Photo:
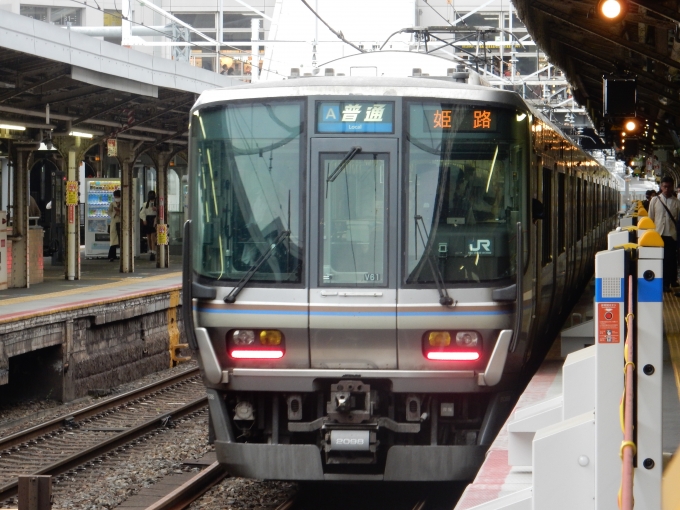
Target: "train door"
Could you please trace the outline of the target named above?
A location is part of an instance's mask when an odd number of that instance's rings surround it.
[[[396,329],[397,199],[397,155],[398,143],[396,139],[356,138],[338,138],[315,139],[311,140],[310,261],[310,359],[312,368],[388,369],[397,367]]]

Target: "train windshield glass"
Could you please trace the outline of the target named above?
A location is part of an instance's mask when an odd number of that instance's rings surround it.
[[[192,150],[191,162],[192,182],[196,183],[192,190],[192,214],[195,236],[193,246],[193,265],[195,271],[206,277],[228,281],[239,281],[270,248],[276,239],[287,230],[291,231],[255,273],[251,280],[269,283],[300,283],[302,275],[302,233],[303,201],[300,196],[302,145],[302,104],[262,102],[253,104],[239,104],[201,111],[192,118],[191,136]]]
[[[522,185],[527,164],[528,130],[528,117],[525,113],[495,107],[436,103],[410,103],[407,107],[407,170],[408,206],[405,210],[406,256],[406,283],[434,283],[433,267],[449,283],[492,281],[510,277],[516,273],[515,240],[516,223],[522,220]]]
[[[320,155],[324,189],[321,226],[322,250],[322,280],[324,285],[373,286],[383,286],[387,283],[384,277],[385,262],[386,222],[385,207],[387,190],[386,181],[389,165],[389,154],[365,153],[353,154],[354,150],[346,155],[339,153],[324,153]]]

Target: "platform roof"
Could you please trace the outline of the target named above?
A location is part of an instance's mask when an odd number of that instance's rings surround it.
[[[512,0],[520,17],[537,43],[548,56],[551,62],[564,70],[573,88],[575,97],[579,103],[588,107],[592,118],[601,125],[608,123],[616,128],[617,119],[608,120],[603,117],[603,75],[637,78],[637,117],[649,121],[651,128],[646,136],[641,139],[642,149],[650,150],[657,148],[672,149],[680,148],[677,132],[680,128],[680,105],[678,101],[680,89],[680,39],[678,2],[658,0],[628,0],[628,7],[623,18],[615,22],[606,21],[597,15],[598,0]],[[658,121],[656,140],[651,139]]]
[[[15,139],[35,139],[41,129],[64,133],[70,130],[89,132],[97,136],[118,132],[118,138],[143,141],[153,145],[166,142],[185,144],[189,110],[201,92],[210,88],[232,86],[241,82],[220,74],[178,62],[146,54],[2,10],[0,21],[0,122],[20,124],[29,128],[26,132],[10,131]],[[49,105],[49,122],[47,122],[47,105]]]

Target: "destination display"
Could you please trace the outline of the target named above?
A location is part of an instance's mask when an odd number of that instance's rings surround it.
[[[462,108],[458,106],[454,108],[448,108],[444,105],[439,108],[427,108],[423,109],[424,117],[422,120],[422,128],[424,132],[439,131],[472,132],[492,132],[496,131],[497,112],[493,109],[489,108]],[[411,122],[418,122],[414,117]]]
[[[340,102],[317,102],[317,133],[394,133],[394,102],[342,101]]]

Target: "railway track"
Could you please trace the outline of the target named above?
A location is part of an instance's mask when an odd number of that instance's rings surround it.
[[[198,369],[192,369],[123,394],[108,398],[71,414],[54,419],[15,434],[0,439],[0,502],[17,495],[18,475],[57,475],[68,472],[88,463],[97,462],[98,458],[139,438],[169,425],[172,421],[198,413],[207,406],[207,400]]]

